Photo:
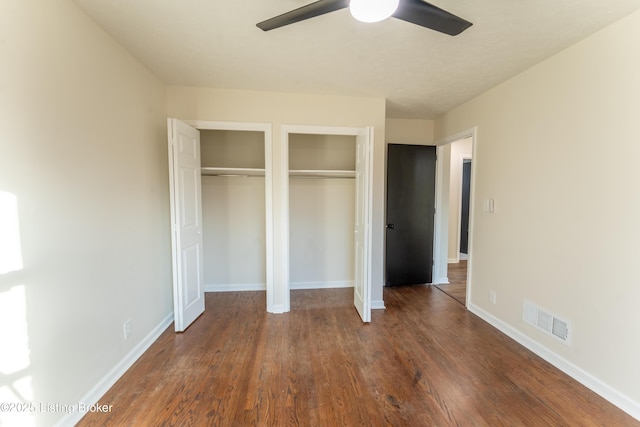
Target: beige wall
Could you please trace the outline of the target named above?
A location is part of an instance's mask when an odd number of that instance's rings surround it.
[[[635,13],[439,118],[436,127],[437,138],[444,138],[475,126],[478,132],[474,156],[475,190],[470,306],[492,317],[518,334],[542,346],[553,357],[610,393],[610,397],[627,404],[640,418],[640,390],[638,386],[640,351],[640,312],[637,307],[640,296],[640,275],[636,260],[640,238],[640,195],[638,188],[640,177],[637,123],[640,110],[640,56],[636,54],[640,31],[640,13]],[[523,299],[527,299],[572,322],[572,340],[569,346],[539,332],[521,321]],[[482,212],[482,200],[495,198],[495,213]],[[497,292],[497,305],[488,303],[489,289]]]
[[[291,177],[289,190],[290,208],[290,283],[292,287],[323,287],[352,285],[354,278],[355,249],[353,234],[355,227],[355,179],[311,179]]]
[[[246,286],[265,288],[266,276],[266,257],[264,248],[266,244],[265,198],[265,177],[224,177],[202,176],[203,255],[205,290],[221,290],[232,290],[236,287]]]
[[[416,145],[433,145],[434,137],[434,127],[435,121],[431,120],[407,119],[402,119],[386,118],[386,142],[390,143]]]
[[[288,166],[280,164],[282,156],[281,125],[308,125],[358,127],[370,126],[374,127],[374,173],[372,234],[373,242],[373,260],[372,301],[382,301],[383,269],[384,158],[385,146],[385,100],[381,98],[366,98],[326,96],[265,92],[241,91],[169,86],[167,90],[168,116],[185,120],[252,122],[271,123],[273,127],[273,140],[274,170],[278,171]],[[283,215],[281,211],[282,195],[277,189],[282,187],[279,174],[274,174],[274,228],[275,266],[281,265],[279,257],[282,245],[279,225]],[[274,297],[276,304],[280,304],[286,298],[276,290]],[[275,283],[282,282],[282,277],[275,271]]]
[[[0,2],[0,198],[0,228],[11,226],[20,243],[7,247],[4,237],[0,235],[0,252],[9,251],[16,261],[7,266],[5,257],[0,257],[0,326],[0,401],[24,401],[76,404],[118,363],[172,312],[166,141],[166,95],[164,86],[69,1],[8,0]],[[66,414],[38,412],[24,415],[39,425],[52,425]],[[12,414],[0,413],[0,425],[20,425]],[[132,335],[126,342],[123,338],[123,321],[131,319]],[[18,223],[7,218],[7,200],[17,214]]]
[[[472,158],[472,138],[467,138],[450,143],[451,148],[449,192],[449,209],[448,232],[448,258],[449,262],[458,262],[459,258],[460,220],[460,215],[462,191],[462,165],[463,159]]]

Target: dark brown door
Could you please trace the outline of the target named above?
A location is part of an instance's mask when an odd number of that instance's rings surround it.
[[[436,147],[411,145],[389,144],[387,160],[386,253],[385,286],[432,283],[435,192]]]

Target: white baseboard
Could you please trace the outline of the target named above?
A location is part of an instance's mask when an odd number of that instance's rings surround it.
[[[257,284],[208,284],[204,286],[204,292],[222,292],[245,291],[265,291],[267,286],[263,283],[259,283]],[[323,282],[292,282],[290,285],[290,289],[294,290],[303,289],[320,289],[343,288],[353,288],[353,281],[325,281]]]
[[[459,259],[457,258],[449,258],[448,260],[448,264],[454,264],[459,263]]]
[[[222,292],[245,291],[266,291],[266,284],[262,283],[256,284],[207,284],[203,286],[204,292]]]
[[[468,309],[473,313],[548,362],[608,401],[633,417],[640,420],[640,402],[635,401],[629,397],[565,359],[550,350],[538,342],[475,305],[469,304]]]
[[[386,309],[385,305],[383,300],[374,300],[376,301],[371,301],[371,309]]]
[[[173,311],[164,319],[145,337],[118,363],[79,401],[89,406],[98,403],[100,398],[107,392],[142,355],[160,336],[171,324],[174,319]],[[72,426],[79,422],[86,413],[78,411],[64,416],[55,426]]]
[[[435,285],[448,284],[450,283],[448,279],[448,277],[440,277],[442,278],[437,278],[433,280],[432,284]]]
[[[284,305],[280,305],[275,305],[273,306],[271,311],[267,310],[269,313],[278,314],[282,314],[287,312],[289,310],[285,310],[285,309]]]
[[[348,280],[346,281],[335,281],[313,282],[294,282],[290,283],[290,289],[294,290],[303,289],[320,289],[343,288],[353,288],[353,281]]]

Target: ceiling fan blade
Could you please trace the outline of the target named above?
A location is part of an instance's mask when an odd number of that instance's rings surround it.
[[[426,2],[421,0],[400,0],[399,7],[393,15],[396,18],[421,26],[453,36],[459,34],[473,24],[444,10]]]
[[[257,24],[257,26],[264,31],[266,31],[284,26],[338,10],[349,6],[349,0],[320,0],[264,21]]]

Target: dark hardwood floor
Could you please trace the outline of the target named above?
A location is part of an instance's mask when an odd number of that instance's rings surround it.
[[[467,260],[462,260],[458,263],[448,264],[448,270],[447,274],[450,284],[438,285],[436,287],[466,307],[466,293],[467,285],[466,287],[467,275]]]
[[[99,402],[114,406],[111,413],[88,413],[79,426],[471,426],[636,426],[640,423],[522,347],[466,310],[461,304],[437,289],[427,286],[384,288],[386,310],[374,310],[371,324],[362,324],[352,304],[352,289],[292,291],[292,312],[278,315],[265,313],[265,294],[258,292],[206,294],[207,311],[184,333],[176,334],[169,328]]]

